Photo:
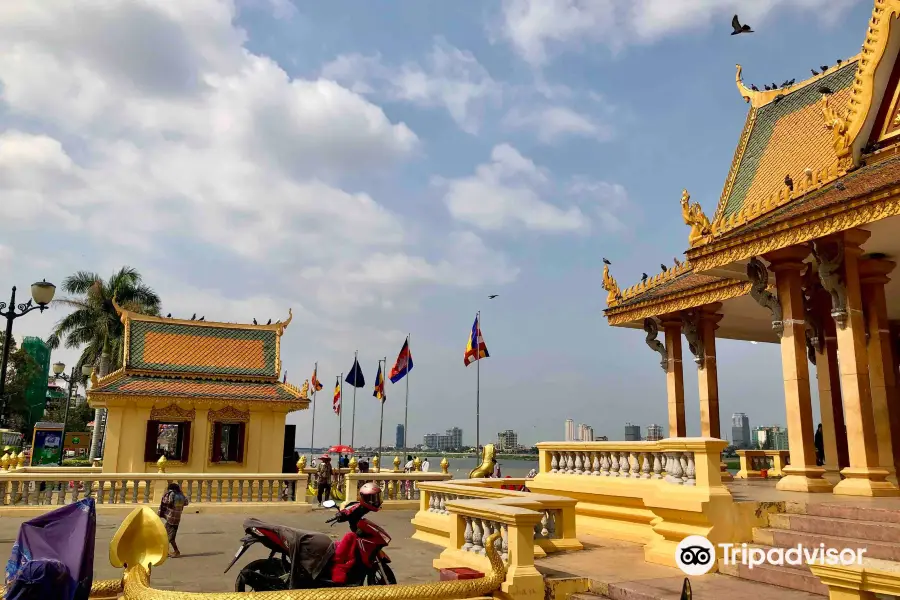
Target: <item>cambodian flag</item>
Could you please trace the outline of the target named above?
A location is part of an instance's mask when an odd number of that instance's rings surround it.
[[[412,370],[414,366],[409,346],[409,337],[407,337],[396,360],[395,364],[391,369],[389,377],[392,383],[396,384]]]

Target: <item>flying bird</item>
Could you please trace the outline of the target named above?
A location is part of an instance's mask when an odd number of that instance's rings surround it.
[[[191,318],[192,322],[194,320],[196,320],[197,316],[195,312]]]
[[[252,321],[254,325],[258,325],[258,323],[256,319],[254,317],[253,321]]]
[[[611,265],[611,263],[608,259],[604,258],[602,260],[604,264],[609,265]]]
[[[784,183],[788,188],[792,192],[794,188],[793,185],[793,181],[790,175],[786,175],[784,179]]]
[[[821,74],[813,69],[811,69],[811,72],[813,76],[819,76],[817,75]]]
[[[272,321],[273,320],[269,319],[266,324],[267,325],[271,325]]]
[[[172,316],[171,312],[170,314],[169,312],[166,317],[167,318],[171,318]]]
[[[205,321],[205,316],[201,316],[199,320],[200,321]]]
[[[751,90],[755,91],[759,91],[758,87],[755,85],[751,84]]]
[[[648,280],[648,275],[647,273],[643,273],[641,278],[641,282],[646,282],[647,278]]]
[[[730,35],[737,35],[743,33],[753,33],[753,31],[749,25],[740,23],[738,15],[734,15],[732,22],[733,31]]]
[[[661,263],[660,267],[662,271],[663,272],[667,272],[668,269],[667,269],[666,265],[662,264]]]
[[[493,299],[499,296],[495,294],[496,295],[491,295],[487,298],[492,299]]]

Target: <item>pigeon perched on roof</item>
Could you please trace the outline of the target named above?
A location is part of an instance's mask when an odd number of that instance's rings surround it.
[[[254,325],[258,325],[258,323],[256,319],[254,318],[252,321],[252,322]]]
[[[751,84],[750,88],[754,91],[759,91],[758,87],[755,85]]]
[[[272,321],[273,320],[269,319],[266,324],[267,325],[271,325]]]
[[[648,274],[646,273],[642,273],[641,282],[643,283],[644,281],[645,283],[648,278]]]
[[[817,75],[821,74],[813,69],[811,69],[811,72],[813,76],[819,76]]]
[[[793,185],[793,181],[790,175],[786,175],[784,179],[784,183],[788,188],[792,192],[794,188]]]
[[[607,259],[605,257],[603,258],[602,259],[603,263],[607,265],[611,265],[611,262]]]
[[[200,321],[205,321],[205,316],[201,316],[199,320]]]
[[[196,313],[194,313],[191,318],[190,320],[196,320],[197,316]]]
[[[662,271],[663,272],[667,272],[668,269],[667,269],[666,265],[662,264],[661,263],[660,267]]]
[[[171,312],[170,314],[169,312],[166,316],[166,318],[171,318],[172,316]]]

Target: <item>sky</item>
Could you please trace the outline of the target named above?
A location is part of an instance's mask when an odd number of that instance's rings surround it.
[[[679,201],[683,187],[713,215],[748,109],[734,86],[735,63],[742,63],[747,84],[801,80],[817,67],[858,53],[872,8],[871,0],[496,0],[484,2],[237,0],[47,0],[0,4],[0,297],[42,279],[58,284],[78,269],[108,276],[123,265],[135,267],[163,299],[162,314],[238,323],[295,316],[281,342],[287,380],[301,386],[317,361],[325,390],[317,396],[316,446],[338,442],[338,419],[330,409],[335,376],[350,369],[356,350],[368,385],[357,391],[354,444],[378,445],[380,405],[371,393],[379,358],[392,364],[408,333],[415,365],[409,378],[409,441],[459,425],[468,444],[475,443],[476,366],[464,367],[465,344],[477,310],[490,356],[480,367],[480,440],[495,443],[498,430],[515,429],[522,444],[563,439],[565,418],[592,425],[596,434],[622,440],[625,422],[667,425],[665,377],[639,330],[610,328],[603,317],[602,256],[623,288],[683,256],[689,230],[681,221]],[[745,411],[752,425],[785,423],[780,354],[776,345],[720,341],[717,350],[723,435],[730,435],[730,414]],[[389,444],[404,416],[406,380],[388,386],[383,439]],[[17,319],[13,334],[45,336],[65,313],[59,308]],[[700,435],[696,370],[685,362],[687,434]],[[310,410],[291,414],[300,446],[309,444]],[[352,387],[345,386],[344,444],[351,440]],[[751,35],[729,36],[735,11],[757,32]],[[73,365],[78,351],[62,349],[53,358]]]

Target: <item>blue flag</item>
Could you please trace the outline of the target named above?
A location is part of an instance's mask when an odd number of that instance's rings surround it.
[[[366,385],[364,376],[357,360],[355,359],[352,367],[345,380],[345,382],[354,387],[361,388]]]

